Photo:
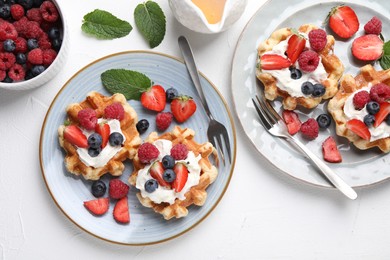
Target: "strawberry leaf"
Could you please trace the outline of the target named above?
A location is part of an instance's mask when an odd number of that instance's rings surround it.
[[[388,41],[384,44],[383,49],[383,54],[381,58],[380,57],[379,62],[382,68],[383,69],[385,70],[390,68],[390,41]]]
[[[152,81],[145,75],[139,72],[123,69],[111,69],[106,71],[101,74],[101,78],[103,86],[112,94],[119,93],[123,94],[127,100],[139,100],[142,93],[151,87]]]

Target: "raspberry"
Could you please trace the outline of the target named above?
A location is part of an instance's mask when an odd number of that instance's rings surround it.
[[[126,196],[127,196],[128,192],[130,187],[122,181],[119,179],[111,179],[109,183],[109,196],[113,199],[120,199]]]
[[[14,41],[16,46],[15,48],[15,52],[18,53],[23,53],[27,52],[27,43],[26,39],[22,38],[23,37],[19,37]]]
[[[10,9],[12,18],[17,21],[18,20],[20,20],[24,15],[25,14],[23,6],[22,6],[19,4],[13,4]]]
[[[35,48],[28,53],[27,58],[30,63],[36,65],[43,64],[43,51],[41,49],[37,48]]]
[[[7,75],[5,70],[0,70],[0,81],[2,81],[6,78],[6,74]]]
[[[326,45],[327,41],[327,35],[325,31],[321,29],[315,29],[311,31],[310,31],[308,35],[309,39],[310,45],[313,50],[318,52],[324,49]]]
[[[383,83],[380,83],[373,85],[370,91],[370,96],[371,100],[375,101],[379,103],[386,102],[390,97],[390,87],[387,85]]]
[[[50,22],[54,22],[58,20],[59,14],[57,9],[55,5],[50,1],[45,1],[41,4],[40,9],[40,11],[42,16],[44,20]]]
[[[300,131],[306,137],[310,139],[314,139],[318,136],[319,130],[319,126],[316,120],[312,118],[309,118],[306,122],[302,123]]]
[[[27,17],[22,17],[20,20],[16,21],[13,23],[14,27],[19,35],[19,36],[24,37],[27,30],[27,25],[29,21]]]
[[[363,109],[366,104],[370,101],[370,94],[366,91],[358,91],[353,97],[353,102],[355,109],[359,110]]]
[[[172,121],[173,115],[171,112],[161,112],[157,114],[156,119],[156,125],[158,129],[158,130],[163,131],[167,129],[170,125]]]
[[[14,81],[19,81],[24,80],[25,76],[25,71],[22,65],[18,64],[14,64],[9,70],[8,72],[8,76]]]
[[[90,108],[85,108],[81,110],[80,110],[77,115],[80,125],[87,130],[91,130],[95,129],[97,122],[97,118],[96,111]]]
[[[8,22],[4,21],[5,22],[0,23],[0,41],[5,41],[3,40],[10,39],[14,40],[18,37],[18,33],[13,24],[12,24]]]
[[[186,145],[184,144],[179,143],[175,145],[171,148],[170,155],[176,160],[183,160],[187,158],[188,153],[188,149]]]
[[[121,103],[117,102],[107,106],[104,110],[104,114],[106,118],[112,119],[116,119],[121,120],[124,118],[124,109]]]
[[[51,64],[55,59],[57,55],[57,52],[55,50],[51,49],[46,49],[44,50],[43,51],[43,65],[46,65],[47,66]]]
[[[0,69],[6,70],[10,68],[15,64],[16,60],[16,58],[14,54],[13,53],[3,52],[1,53],[0,54]]]
[[[39,23],[40,24],[42,23],[43,19],[39,8],[31,8],[33,9],[29,9],[26,14],[27,18],[31,21],[34,21]]]
[[[149,163],[156,159],[157,159],[158,156],[160,152],[159,151],[156,146],[150,143],[146,142],[139,147],[138,152],[138,157],[141,163]]]
[[[38,46],[43,50],[51,49],[52,47],[52,45],[47,35],[45,34],[43,34],[38,41]]]
[[[320,61],[319,56],[316,52],[309,50],[303,52],[299,55],[298,62],[300,69],[306,72],[312,72],[318,67],[319,61]]]
[[[378,17],[374,16],[371,20],[366,23],[364,27],[364,30],[366,34],[374,34],[378,35],[381,33],[382,29],[382,23],[380,19]]]
[[[25,37],[28,39],[32,38],[39,39],[44,33],[42,29],[40,28],[39,23],[38,23],[34,21],[28,21],[26,25]]]

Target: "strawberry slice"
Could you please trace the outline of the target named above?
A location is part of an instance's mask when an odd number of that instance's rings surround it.
[[[180,123],[184,122],[188,119],[195,113],[197,106],[195,102],[192,98],[188,96],[182,95],[172,100],[171,105],[171,111],[175,119]]]
[[[127,196],[126,196],[121,199],[117,201],[114,207],[113,214],[114,219],[118,222],[121,223],[129,223],[130,221],[130,215],[129,211],[128,200]]]
[[[287,126],[288,132],[292,135],[296,134],[300,129],[302,124],[297,113],[291,110],[285,110],[282,112],[282,116]]]
[[[98,198],[100,199],[96,199],[87,201],[84,202],[85,209],[86,208],[92,213],[96,215],[102,215],[108,211],[109,207],[109,198]]]
[[[179,192],[182,190],[186,183],[188,178],[188,170],[184,163],[176,163],[173,169],[176,175],[176,179],[174,180],[172,184],[172,188],[177,192]]]
[[[343,5],[337,6],[332,8],[328,16],[329,27],[341,38],[349,38],[357,32],[359,28],[359,21],[357,16],[353,9],[348,6]]]
[[[265,54],[260,57],[260,66],[262,70],[278,70],[286,68],[288,68],[291,64],[290,60],[283,57],[279,55],[275,54]]]
[[[378,113],[375,114],[375,118],[374,127],[378,127],[386,118],[390,113],[390,103],[386,102],[384,102],[380,104],[380,108],[378,112]]]
[[[65,127],[63,135],[66,140],[72,144],[77,146],[81,148],[87,148],[88,146],[88,142],[86,137],[78,126],[74,125],[70,125]]]
[[[347,129],[349,129],[360,137],[366,140],[370,140],[371,136],[371,132],[370,134],[368,127],[365,124],[365,123],[357,119],[350,119],[346,124]]]
[[[101,135],[102,139],[102,146],[101,144],[102,150],[107,144],[109,139],[110,131],[110,126],[108,124],[104,123],[99,123],[101,124],[97,124],[95,128],[95,132]]]
[[[305,47],[306,43],[306,39],[300,35],[298,34],[294,34],[289,38],[286,53],[291,62],[291,64],[294,64],[298,58],[299,56],[303,51]]]
[[[164,170],[162,162],[158,161],[155,161],[151,166],[149,170],[150,175],[155,179],[156,179],[159,184],[160,185],[166,187],[171,187],[169,183],[166,182],[163,178]]]
[[[154,85],[149,89],[141,94],[141,104],[146,108],[155,111],[160,112],[165,109],[166,101],[166,95],[165,91],[163,87],[159,85]]]
[[[329,136],[322,144],[322,151],[324,160],[328,162],[334,163],[338,163],[342,161],[342,158],[340,153],[337,147],[337,145],[333,137],[331,136]]]
[[[371,34],[367,34],[359,37],[354,40],[352,44],[352,53],[354,57],[360,60],[367,61],[371,61],[379,59],[382,55],[383,54],[383,50],[384,42],[380,39],[378,35]]]

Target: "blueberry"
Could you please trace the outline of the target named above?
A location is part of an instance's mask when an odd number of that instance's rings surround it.
[[[363,121],[365,124],[365,125],[369,127],[373,125],[375,121],[375,116],[370,114],[368,114],[364,116]]]
[[[314,89],[314,85],[311,82],[307,81],[305,82],[301,85],[301,92],[306,95],[310,95],[312,94]]]
[[[53,39],[57,39],[60,38],[60,32],[59,28],[55,27],[53,27],[49,29],[48,34],[49,38],[53,40]]]
[[[121,134],[118,132],[114,132],[110,134],[109,138],[109,142],[111,146],[118,146],[122,144],[124,139],[122,134]]]
[[[137,122],[136,127],[139,133],[141,134],[145,132],[147,132],[145,131],[149,128],[149,124],[148,120],[144,119],[141,119],[141,120]]]
[[[375,102],[376,101],[371,101],[367,103],[366,108],[369,114],[374,115],[379,112],[380,107],[379,103]]]
[[[101,148],[100,147],[96,148],[89,147],[88,149],[88,153],[91,157],[95,157],[99,155],[101,151]]]
[[[174,181],[176,179],[176,175],[174,171],[171,169],[166,169],[163,174],[163,178],[166,182],[170,182],[169,183]]]
[[[302,72],[298,69],[294,67],[291,67],[289,68],[290,72],[290,77],[295,80],[298,79],[300,79],[302,76]]]
[[[175,159],[170,155],[166,155],[162,158],[162,162],[164,169],[172,169],[174,167],[175,163]]]
[[[51,42],[52,46],[52,48],[58,52],[60,49],[62,42],[62,40],[58,38],[55,39],[54,38]]]
[[[155,191],[158,187],[158,182],[154,179],[149,179],[149,180],[145,182],[145,186],[144,187],[146,192],[151,193]]]
[[[33,0],[33,6],[36,7],[40,7],[40,5],[45,1],[43,0]]]
[[[43,71],[44,73],[45,67],[42,65],[37,65],[33,66],[31,70],[32,74],[34,77],[40,75]]]
[[[101,135],[97,133],[95,133],[91,134],[88,138],[88,143],[89,147],[95,149],[99,148],[102,144],[102,137]]]
[[[177,89],[176,89],[172,87],[170,89],[169,87],[166,91],[166,98],[167,102],[171,102],[172,100],[178,96],[178,92]]]
[[[1,6],[0,7],[0,18],[7,19],[9,18],[11,13],[10,10],[10,6],[9,4],[5,4]]]
[[[16,56],[16,63],[21,64],[21,65],[26,63],[27,59],[26,55],[23,53],[17,53]]]
[[[26,71],[25,80],[27,80],[31,79],[35,77],[32,72],[31,70],[28,70]]]
[[[7,75],[3,80],[2,82],[5,83],[11,83],[14,81]]]
[[[326,91],[324,86],[322,84],[316,83],[318,84],[314,84],[313,90],[313,94],[312,92],[313,97],[319,97],[324,95]]]
[[[330,126],[331,122],[331,117],[327,114],[321,114],[316,118],[318,119],[316,119],[320,128],[328,128]]]
[[[15,42],[11,39],[6,39],[3,43],[3,47],[6,52],[13,52],[15,50],[16,46]]]
[[[27,40],[27,46],[29,50],[31,50],[39,47],[38,42],[36,39],[32,38],[31,38]]]
[[[23,6],[25,10],[31,9],[33,7],[34,1],[32,0],[17,0],[18,4],[22,5]]]
[[[107,188],[105,183],[103,181],[99,180],[93,182],[91,187],[91,191],[94,197],[98,198],[104,196],[105,193]]]

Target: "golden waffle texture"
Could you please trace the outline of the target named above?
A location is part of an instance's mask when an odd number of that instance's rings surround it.
[[[319,52],[323,66],[328,74],[328,77],[321,84],[325,87],[326,91],[324,95],[320,97],[294,97],[285,91],[277,87],[277,79],[271,75],[271,74],[261,70],[260,66],[257,66],[256,73],[257,78],[263,83],[265,96],[269,100],[274,100],[281,96],[284,109],[290,110],[294,110],[298,105],[310,109],[315,107],[324,99],[332,98],[336,93],[338,89],[338,82],[344,71],[344,67],[341,61],[333,52],[335,41],[334,37],[331,35],[327,35],[327,43],[324,49]],[[258,58],[266,52],[270,51],[279,43],[287,39],[293,32],[291,28],[282,28],[273,32],[268,39],[258,45]],[[309,24],[304,24],[298,30],[299,32],[308,34],[312,30],[317,28],[316,26]]]
[[[120,176],[125,168],[123,162],[127,158],[132,159],[136,154],[138,147],[141,142],[136,126],[138,119],[135,111],[127,102],[126,98],[121,94],[115,94],[112,96],[105,96],[97,92],[90,92],[87,96],[85,100],[80,103],[69,104],[66,111],[70,124],[78,125],[79,124],[77,115],[79,111],[85,108],[91,108],[95,110],[98,118],[103,117],[105,107],[113,103],[118,102],[122,104],[125,112],[125,116],[120,122],[121,129],[126,139],[121,150],[112,158],[108,162],[105,166],[97,168],[85,165],[80,159],[77,152],[77,148],[65,139],[63,135],[65,127],[66,126],[62,125],[58,128],[59,140],[60,145],[65,150],[66,154],[64,161],[66,167],[68,171],[76,175],[82,175],[85,179],[92,180],[97,180],[104,174],[109,173],[114,176]]]
[[[145,141],[151,143],[159,139],[164,139],[172,141],[173,145],[180,143],[187,145],[188,150],[194,152],[195,156],[201,155],[201,158],[199,162],[201,169],[199,184],[195,186],[191,187],[189,191],[185,193],[185,200],[176,199],[173,204],[165,203],[164,202],[159,204],[155,203],[150,199],[142,196],[140,192],[136,195],[143,206],[154,209],[152,210],[163,215],[164,219],[168,220],[172,218],[178,218],[185,217],[188,213],[187,207],[193,204],[201,206],[205,203],[207,196],[206,188],[212,183],[214,182],[218,174],[218,170],[210,161],[210,156],[213,155],[216,159],[216,151],[212,144],[208,142],[202,144],[198,143],[194,140],[195,133],[192,129],[186,128],[183,129],[176,125],[173,130],[170,132],[165,133],[160,136],[155,132],[150,134]],[[146,166],[139,161],[138,155],[136,155],[133,160],[134,170],[129,179],[129,183],[135,186],[139,169],[140,170]]]
[[[328,110],[335,122],[337,135],[345,137],[357,147],[362,150],[368,149],[373,147],[377,147],[382,151],[386,153],[390,151],[390,137],[376,140],[371,142],[363,139],[354,133],[346,127],[347,119],[343,111],[344,105],[347,98],[356,91],[367,86],[370,82],[373,86],[378,83],[383,83],[390,86],[390,69],[386,70],[376,71],[372,65],[365,65],[360,69],[360,73],[354,77],[348,74],[344,75],[341,81],[339,90],[335,96],[328,102]]]

